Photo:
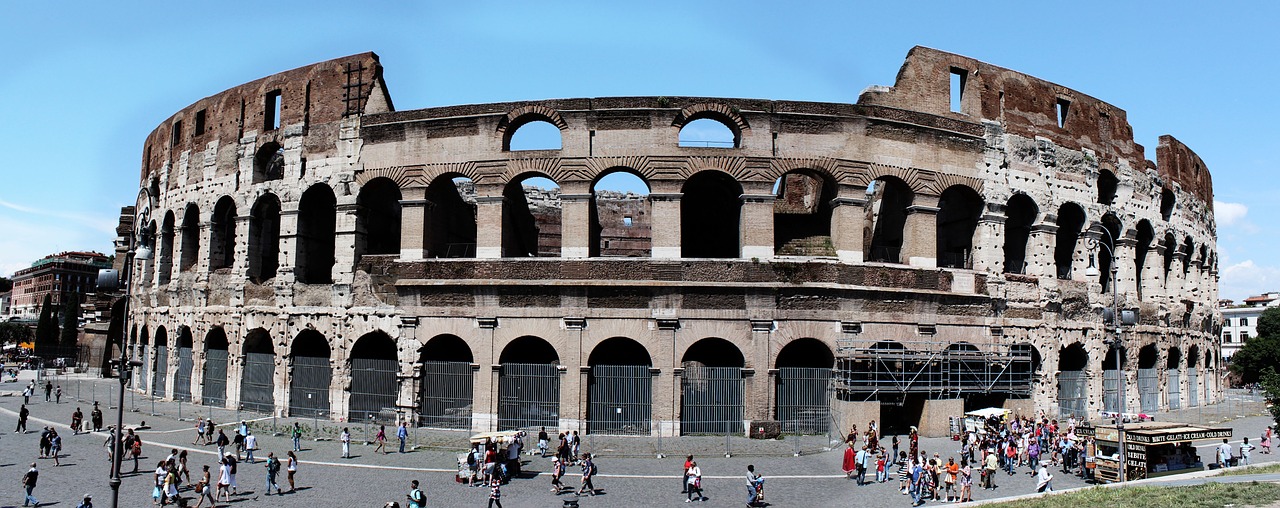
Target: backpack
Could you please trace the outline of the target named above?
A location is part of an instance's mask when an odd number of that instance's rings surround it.
[[[135,439],[132,443],[131,450],[132,454],[136,456],[140,456],[141,452],[141,444],[140,439]]]
[[[594,460],[591,464],[590,471],[590,475],[594,477],[598,474],[598,468]]]
[[[278,460],[273,458],[268,461],[267,468],[269,472],[273,474],[278,473],[280,468],[280,464]]]
[[[414,489],[411,493],[410,496],[412,500],[415,504],[421,505],[424,501],[422,491],[418,489]]]

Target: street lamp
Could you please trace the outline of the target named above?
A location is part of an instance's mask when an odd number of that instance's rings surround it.
[[[133,368],[143,366],[142,362],[130,359],[125,339],[127,333],[132,286],[132,266],[135,260],[152,260],[152,250],[148,245],[151,238],[150,228],[144,224],[136,234],[131,233],[128,238],[129,248],[126,253],[123,275],[113,270],[99,270],[97,286],[100,290],[114,291],[124,287],[124,299],[120,344],[120,357],[109,362],[116,368],[119,384],[116,425],[111,437],[113,450],[109,485],[112,491],[111,507],[118,507],[119,489],[121,484],[120,469],[123,451],[122,443],[124,406],[123,401],[126,385],[130,380]]]
[[[1120,460],[1118,467],[1118,478],[1122,483],[1125,479],[1124,442],[1123,438],[1125,398],[1125,383],[1121,363],[1124,348],[1121,323],[1130,324],[1136,323],[1136,316],[1131,311],[1119,309],[1118,286],[1117,282],[1118,270],[1118,263],[1112,246],[1115,244],[1115,236],[1106,227],[1100,228],[1110,242],[1100,243],[1097,238],[1090,238],[1087,245],[1092,254],[1085,275],[1091,277],[1098,277],[1101,273],[1094,263],[1099,248],[1104,248],[1110,257],[1110,282],[1113,295],[1112,306],[1103,311],[1104,321],[1110,320],[1114,325],[1114,334],[1112,340],[1103,342],[1116,350],[1115,360],[1117,379],[1118,414],[1116,418],[1117,438]]]

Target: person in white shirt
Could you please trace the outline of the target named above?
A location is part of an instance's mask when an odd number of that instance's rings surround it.
[[[1249,438],[1245,436],[1239,448],[1240,454],[1240,465],[1248,465],[1250,462],[1251,452],[1254,446],[1249,443]]]
[[[256,460],[254,456],[254,452],[257,448],[256,441],[256,437],[250,429],[245,438],[246,458],[246,462],[251,463],[256,463]]]
[[[340,436],[340,440],[342,448],[342,458],[350,458],[350,434],[348,428],[344,427]]]
[[[1037,482],[1037,492],[1050,492],[1053,490],[1051,484],[1053,476],[1049,471],[1049,461],[1041,461]]]
[[[1228,466],[1232,457],[1232,448],[1229,443],[1227,438],[1223,438],[1222,444],[1218,448],[1218,462],[1219,468],[1224,468]]]

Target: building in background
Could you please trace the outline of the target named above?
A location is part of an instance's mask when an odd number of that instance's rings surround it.
[[[1280,305],[1280,293],[1271,292],[1247,298],[1243,301],[1243,305],[1233,306],[1229,300],[1225,301],[1221,309],[1224,321],[1222,336],[1222,354],[1224,361],[1229,360],[1234,353],[1242,348],[1249,339],[1257,336],[1256,327],[1260,316],[1268,308]]]
[[[52,305],[61,306],[72,294],[83,300],[86,294],[94,292],[96,287],[97,270],[111,267],[111,259],[102,253],[70,251],[47,256],[33,263],[31,267],[15,272],[9,314],[20,320],[34,320],[38,318],[41,305],[46,294],[52,294]]]

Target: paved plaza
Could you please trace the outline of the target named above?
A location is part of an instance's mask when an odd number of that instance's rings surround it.
[[[767,477],[766,500],[771,506],[910,506],[909,498],[897,492],[897,480],[860,487],[840,474],[841,449],[822,451],[828,440],[825,436],[767,441],[717,437],[684,437],[659,441],[648,438],[584,437],[583,451],[598,455],[600,495],[579,499],[580,507],[682,504],[680,473],[684,454],[694,453],[704,473],[705,506],[744,506],[746,485],[742,477],[750,463]],[[273,426],[282,432],[293,420],[276,420],[246,413],[238,415],[251,422],[261,448],[258,464],[240,463],[238,479],[240,493],[229,506],[252,507],[382,506],[389,501],[404,501],[410,480],[421,480],[431,506],[484,506],[490,490],[455,484],[456,461],[467,436],[463,433],[415,431],[409,441],[418,448],[406,454],[395,453],[394,429],[389,429],[391,455],[373,454],[373,445],[352,444],[352,459],[342,459],[336,438],[342,424],[318,422],[325,436],[307,435],[299,454],[298,491],[280,496],[263,496],[266,452],[282,455],[292,447],[288,437],[272,435]],[[45,402],[42,391],[31,400],[27,434],[13,434],[22,385],[34,377],[33,371],[23,371],[18,383],[0,383],[0,486],[0,506],[19,506],[22,500],[18,480],[34,460],[42,472],[34,495],[45,505],[74,507],[85,493],[93,495],[96,506],[108,506],[110,494],[104,432],[72,435],[67,426],[76,407],[80,407],[88,418],[94,397],[101,401],[106,424],[114,423],[115,381],[75,375],[55,379],[64,390],[63,403]],[[192,445],[196,417],[211,415],[231,437],[236,412],[182,404],[182,420],[178,420],[179,405],[134,396],[125,398],[125,426],[136,427],[144,421],[151,429],[140,431],[144,444],[138,474],[124,475],[120,506],[141,507],[151,504],[152,471],[172,448],[189,451],[193,480],[198,480],[200,465],[209,464],[216,475],[214,446]],[[1156,416],[1160,419],[1214,424],[1230,418],[1236,444],[1244,435],[1256,440],[1268,423],[1257,400],[1234,392],[1226,404]],[[550,460],[527,455],[524,474],[502,489],[504,507],[559,506],[573,495],[555,496],[548,491]],[[998,475],[996,491],[974,490],[975,500],[1026,494],[1034,491],[1035,481],[1024,468],[1015,476]],[[51,459],[37,459],[40,428],[52,424],[64,437],[63,466],[55,467]],[[922,438],[921,450],[959,458],[956,444],[948,439]],[[1053,486],[1060,490],[1085,485],[1077,477],[1056,472]],[[362,440],[373,429],[352,424],[353,442]],[[1206,464],[1213,459],[1212,445],[1199,447]],[[577,468],[571,468],[565,484],[577,485]],[[1255,462],[1276,460],[1276,456],[1254,453]],[[132,472],[132,461],[125,461],[123,471]],[[310,429],[313,422],[299,419]],[[659,448],[667,457],[656,458]]]

